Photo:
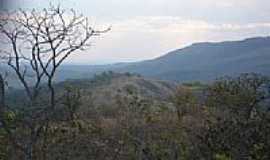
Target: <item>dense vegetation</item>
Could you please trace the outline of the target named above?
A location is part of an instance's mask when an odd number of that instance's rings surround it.
[[[269,82],[268,78],[257,74],[244,74],[236,78],[224,77],[207,86],[197,83],[181,85],[175,90],[173,95],[165,100],[144,96],[138,93],[137,87],[128,86],[111,92],[116,92],[114,98],[116,102],[105,106],[101,106],[90,102],[89,95],[86,95],[87,82],[75,87],[70,83],[65,84],[65,89],[59,90],[59,97],[62,98],[53,122],[48,127],[34,147],[34,159],[77,159],[94,159],[98,160],[111,159],[161,160],[206,159],[224,160],[237,159],[252,159],[256,160],[269,159],[270,139],[270,129]],[[0,159],[21,159],[23,153],[10,141],[7,132],[0,130]],[[17,137],[23,139],[27,131],[19,124],[25,113],[17,108],[11,112],[5,113],[5,120]],[[121,76],[128,77],[134,77],[134,75],[123,75],[110,72],[97,76],[92,82],[97,86],[109,84],[111,80]],[[107,83],[96,83],[96,80]],[[205,87],[196,87],[196,85],[203,86]]]
[[[191,82],[180,85],[172,82],[149,79],[136,75],[125,73],[104,72],[100,75],[95,75],[93,79],[71,80],[57,84],[55,82],[59,68],[68,57],[76,51],[84,50],[91,46],[90,39],[110,30],[96,31],[88,24],[88,18],[78,14],[73,10],[64,10],[57,6],[38,11],[34,10],[30,11],[21,10],[10,13],[0,14],[0,34],[8,41],[1,44],[5,50],[1,53],[0,60],[8,69],[0,70],[0,160],[90,160],[183,160],[187,159],[218,160],[244,159],[251,160],[270,160],[270,85],[269,78],[255,73],[243,74],[238,77],[224,77],[209,84],[203,84],[199,82]],[[7,73],[22,86],[20,90],[12,90],[8,87],[9,81]],[[256,51],[244,44],[240,49]],[[151,72],[155,71],[163,63],[158,63]],[[188,66],[192,68],[195,66],[187,64],[182,66]],[[184,78],[187,74],[179,72]],[[234,52],[226,52],[226,56]],[[223,59],[221,51],[219,57]],[[143,70],[150,68],[145,66]],[[268,60],[263,58],[264,62]]]

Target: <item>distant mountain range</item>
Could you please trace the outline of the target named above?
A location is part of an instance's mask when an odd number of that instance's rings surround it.
[[[230,41],[214,43],[207,42],[201,43],[196,43],[181,49],[175,50],[155,59],[131,63],[122,63],[106,65],[63,65],[59,71],[55,80],[58,82],[70,79],[84,79],[93,77],[93,75],[98,74],[104,71],[125,72],[136,73],[148,78],[181,82],[200,81],[208,82],[225,75],[235,76],[241,73],[254,72],[270,76],[270,37],[258,37],[254,38],[251,38],[240,41]],[[10,81],[11,86],[18,86],[15,80],[17,78],[10,78],[9,83]]]
[[[91,66],[64,66],[59,73],[58,80],[69,79],[67,78],[73,79],[90,77],[94,74],[110,70],[118,72],[126,72],[137,73],[143,76],[152,78],[184,82],[189,81],[210,81],[215,79],[220,76],[229,75],[233,76],[241,73],[252,72],[260,73],[266,75],[270,75],[270,37],[257,37],[255,38],[251,38],[240,41],[230,41],[214,43],[207,42],[201,43],[195,43],[190,46],[170,52],[165,55],[155,59],[132,63],[122,63],[109,65]]]

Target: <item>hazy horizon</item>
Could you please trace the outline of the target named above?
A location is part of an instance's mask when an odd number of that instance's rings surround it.
[[[80,56],[75,55],[69,58],[66,64],[106,64],[122,62],[131,62],[152,59],[164,55],[170,51],[184,47],[197,42],[214,42],[240,40],[251,37],[266,36],[270,36],[270,2],[266,0],[222,0],[218,1],[214,0],[191,0],[187,1],[171,0],[124,0],[113,0],[109,1],[101,0],[94,0],[90,1],[84,0],[53,0],[49,1],[41,0],[15,0],[7,1],[1,0],[1,9],[15,9],[19,8],[30,9],[33,5],[36,8],[47,8],[51,2],[53,5],[61,4],[63,8],[72,8],[90,18],[92,25],[98,29],[103,29],[112,25],[112,30],[100,37],[93,40],[93,45],[86,53],[79,53]]]

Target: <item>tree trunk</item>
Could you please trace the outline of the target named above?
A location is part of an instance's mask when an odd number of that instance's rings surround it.
[[[1,114],[4,110],[5,104],[5,85],[4,80],[1,74],[0,75],[0,112]]]
[[[33,160],[33,146],[31,142],[27,147],[26,149],[26,153],[25,160]]]

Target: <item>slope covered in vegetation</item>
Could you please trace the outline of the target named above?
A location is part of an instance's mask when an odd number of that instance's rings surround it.
[[[156,160],[204,159],[226,160],[235,159],[254,159],[258,160],[269,159],[270,133],[269,78],[255,74],[244,74],[236,78],[225,77],[209,85],[201,87],[198,83],[193,84],[177,85],[172,83],[145,79],[137,75],[109,73],[96,76],[93,80],[69,81],[58,85],[60,91],[62,104],[58,106],[58,111],[54,121],[49,127],[45,137],[39,140],[39,145],[35,146],[35,155],[39,160],[43,155],[47,159],[117,159],[121,160],[144,159]],[[12,143],[5,139],[5,132],[1,131],[1,148],[2,157],[6,156],[12,159],[18,159],[18,156],[12,158]],[[10,126],[20,122],[20,110],[6,114]],[[20,128],[15,128],[19,137],[24,131]],[[23,154],[19,151],[16,151],[17,155]]]

